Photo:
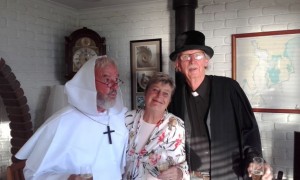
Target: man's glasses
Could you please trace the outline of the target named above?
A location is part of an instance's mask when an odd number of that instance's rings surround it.
[[[188,61],[192,60],[192,57],[196,60],[198,61],[203,60],[207,58],[205,53],[201,52],[195,52],[197,53],[189,54],[183,54],[179,55],[179,59],[183,61]]]
[[[96,79],[95,81],[103,84],[110,88],[115,86],[119,86],[123,84],[124,83],[121,79],[117,78],[118,79],[114,80],[108,78],[104,78],[100,80],[98,80]]]

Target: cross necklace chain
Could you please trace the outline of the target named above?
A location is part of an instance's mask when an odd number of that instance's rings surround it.
[[[108,136],[109,144],[112,144],[112,140],[111,135],[112,132],[116,132],[115,131],[110,129],[109,120],[110,122],[110,117],[108,117],[109,119],[108,118],[108,123],[107,124],[99,122],[100,121],[97,121],[94,119],[90,117],[86,114],[81,111],[80,112],[93,121],[99,124],[103,125],[107,127],[107,131],[105,132],[103,132],[103,134],[107,134]]]

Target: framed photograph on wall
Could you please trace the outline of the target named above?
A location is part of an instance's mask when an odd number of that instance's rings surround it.
[[[245,92],[253,108],[254,112],[290,113],[300,113],[300,98],[299,94],[300,88],[300,29],[294,30],[275,31],[254,33],[238,34],[232,34],[232,75],[233,79],[237,80]]]
[[[141,108],[144,106],[144,91],[149,80],[152,75],[156,72],[160,72],[162,69],[161,57],[162,59],[161,50],[161,39],[148,39],[146,40],[138,40],[130,41],[130,54],[131,70],[132,104],[132,109]]]

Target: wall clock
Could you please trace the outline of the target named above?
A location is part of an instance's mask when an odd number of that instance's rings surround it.
[[[98,33],[92,30],[85,27],[81,29],[76,30],[69,35],[71,36],[65,37],[65,59],[66,71],[65,76],[67,79],[71,79],[86,61],[95,56],[104,55],[106,54],[106,51],[105,38],[101,37]]]

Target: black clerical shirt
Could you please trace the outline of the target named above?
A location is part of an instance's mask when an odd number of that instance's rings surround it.
[[[206,122],[209,110],[210,92],[211,84],[209,79],[206,76],[201,84],[196,90],[197,93],[193,93],[198,95],[192,95],[192,89],[186,88],[186,101],[189,120],[190,126],[191,128],[189,143],[190,153],[190,170],[194,171],[198,170],[202,172],[210,172],[210,162],[209,133],[208,128]]]

